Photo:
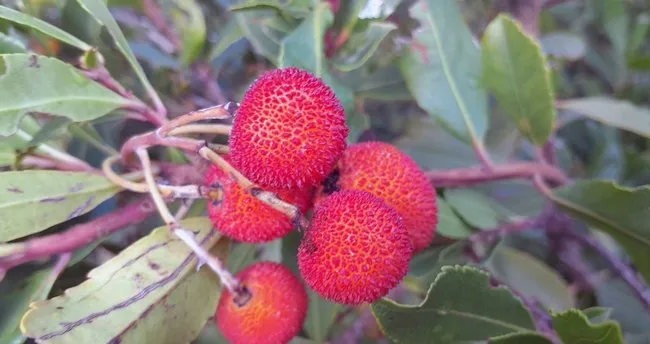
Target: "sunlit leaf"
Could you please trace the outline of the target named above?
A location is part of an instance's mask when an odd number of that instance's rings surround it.
[[[74,121],[84,121],[98,118],[119,107],[127,105],[132,101],[123,98],[86,77],[72,66],[53,58],[29,54],[0,55],[0,116],[0,134],[5,136],[13,134],[16,130],[22,118],[27,114],[33,112],[43,112],[59,116],[63,116]]]
[[[199,272],[195,271],[196,257],[184,243],[177,238],[165,226],[155,230],[88,274],[88,279],[81,284],[69,289],[62,295],[49,300],[32,304],[30,311],[23,317],[21,327],[25,334],[41,343],[99,342],[186,343],[194,339],[215,311],[219,296],[219,283],[214,273],[205,265]],[[180,225],[195,232],[197,241],[207,248],[217,244],[212,253],[224,261],[227,256],[229,242],[213,229],[211,221],[205,217],[185,219]]]

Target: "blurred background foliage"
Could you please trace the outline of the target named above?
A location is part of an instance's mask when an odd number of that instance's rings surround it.
[[[444,170],[479,165],[471,140],[473,134],[481,139],[496,163],[534,159],[536,136],[543,142],[553,129],[550,143],[557,153],[558,165],[574,179],[600,179],[631,187],[650,184],[650,2],[646,0],[582,0],[554,1],[531,18],[525,15],[535,1],[474,0],[441,0],[435,8],[418,7],[422,12],[408,12],[418,1],[374,0],[329,1],[295,0],[108,0],[108,6],[128,40],[128,44],[173,116],[230,100],[238,100],[257,75],[271,68],[293,65],[310,70],[328,82],[344,104],[351,129],[350,142],[377,140],[392,142],[415,159],[425,169]],[[494,248],[482,266],[502,282],[558,312],[574,308],[583,309],[594,325],[608,318],[618,321],[628,343],[648,343],[650,316],[625,283],[608,271],[598,255],[585,255],[592,289],[583,287],[557,253],[559,245],[540,231],[528,231],[508,236]],[[443,265],[468,263],[459,244],[473,233],[542,212],[545,199],[528,181],[493,181],[470,187],[439,189],[440,234],[433,247],[414,259],[405,285],[412,293],[395,298],[414,305],[421,301]],[[529,135],[513,120],[507,104],[484,92],[495,87],[494,80],[481,74],[481,39],[489,25],[503,11],[522,21],[520,30],[536,36],[551,77],[553,108],[557,108],[557,121],[550,120],[553,109],[543,112],[542,124],[533,126]],[[161,223],[153,217],[78,253],[80,258],[56,282],[46,280],[48,266],[31,265],[15,270],[0,285],[0,343],[19,343],[22,339],[15,325],[30,301],[57,294],[83,281],[86,273]],[[35,114],[20,125],[31,139],[11,137],[0,142],[0,163],[10,169],[17,156],[34,145],[33,138],[58,146],[96,166],[128,137],[152,128],[148,123],[124,120],[119,111],[92,121],[76,122],[55,119],[43,125]],[[108,69],[121,84],[143,97],[145,90],[108,31],[73,0],[0,0],[1,4],[50,22],[100,50]],[[301,342],[320,342],[346,334],[368,311],[338,307],[312,295],[310,313]],[[0,18],[0,53],[33,51],[72,63],[77,58],[76,50],[26,26],[14,25]],[[293,234],[260,250],[238,244],[232,252],[239,267],[257,258],[282,261],[295,268],[295,250],[300,236]],[[458,70],[445,70],[418,63],[423,59],[437,59],[431,52],[431,34],[438,34],[448,50],[441,52]],[[118,196],[78,219],[47,229],[49,234],[113,209],[125,201]],[[467,111],[460,108],[441,75],[455,72]],[[608,233],[593,231],[600,243],[627,260],[626,252]],[[357,342],[368,343],[384,340],[371,317]],[[207,326],[195,343],[215,343],[223,340],[212,325]],[[440,32],[422,31],[420,14],[438,18]],[[177,161],[185,159],[173,150],[156,149],[156,157]],[[546,96],[544,88],[527,93],[530,104]],[[536,57],[534,47],[523,41],[520,53]],[[648,250],[648,228],[639,240]],[[601,198],[599,206],[606,207],[613,199]],[[647,224],[650,216],[647,212],[638,221]],[[617,343],[605,339],[588,343]],[[203,212],[199,203],[194,214]],[[620,213],[622,223],[628,214]]]

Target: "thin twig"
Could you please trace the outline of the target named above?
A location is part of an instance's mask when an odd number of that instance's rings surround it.
[[[495,181],[509,179],[530,179],[537,175],[552,182],[561,184],[566,182],[567,178],[562,171],[550,165],[536,162],[516,162],[493,166],[491,170],[488,170],[482,166],[444,170],[430,170],[425,173],[434,186],[441,187],[452,187],[467,186],[490,181]]]
[[[590,249],[599,254],[606,262],[615,274],[630,286],[634,294],[642,304],[648,313],[650,313],[650,290],[646,284],[638,277],[634,270],[627,265],[617,256],[610,252],[592,237],[581,234],[571,228],[567,228],[563,231],[557,234],[573,240],[580,245]]]
[[[102,170],[105,177],[115,184],[129,191],[140,193],[147,193],[150,191],[147,183],[140,183],[134,182],[129,179],[136,179],[131,176],[127,178],[120,176],[113,171],[112,165],[120,159],[120,155],[107,158],[102,164]],[[193,199],[206,198],[213,188],[203,185],[183,185],[179,186],[171,185],[157,185],[161,192],[166,197],[174,198]],[[156,171],[152,174],[157,174],[159,169],[155,167]],[[134,175],[140,177],[143,174],[137,174]]]
[[[225,173],[233,178],[244,191],[266,204],[289,217],[301,230],[307,228],[307,221],[302,215],[297,207],[280,199],[274,193],[264,190],[253,183],[232,166],[222,157],[207,147],[204,147],[199,150],[199,155],[205,159],[210,161],[218,167]]]
[[[151,167],[151,162],[145,148],[137,148],[136,154],[140,160],[150,192],[160,216],[174,234],[186,244],[197,256],[199,260],[199,265],[206,263],[218,276],[225,287],[231,292],[238,295],[242,290],[237,279],[229,272],[221,261],[215,257],[211,256],[208,251],[196,242],[193,234],[179,225],[167,206],[162,197],[155,182]]]
[[[232,130],[232,126],[224,124],[189,124],[187,125],[181,126],[173,129],[167,134],[171,136],[189,134],[196,133],[209,134],[213,134],[230,135]]]

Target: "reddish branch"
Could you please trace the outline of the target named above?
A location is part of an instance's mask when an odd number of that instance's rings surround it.
[[[532,179],[535,175],[539,175],[543,178],[553,183],[562,184],[567,182],[567,178],[562,171],[550,165],[536,162],[518,162],[499,165],[495,165],[489,170],[483,166],[446,170],[433,170],[426,172],[433,185],[437,187],[452,187],[467,186],[483,182],[510,179]]]
[[[31,239],[24,242],[13,244],[15,251],[6,256],[0,258],[0,269],[5,271],[20,264],[54,255],[71,252],[87,245],[94,241],[107,236],[131,224],[142,222],[155,212],[155,207],[149,198],[144,198],[133,202],[110,213],[98,217],[88,222],[74,226],[63,232]]]
[[[143,5],[145,14],[150,20],[156,29],[162,33],[170,42],[174,47],[174,51],[179,51],[182,46],[181,42],[178,36],[168,23],[164,13],[161,8],[155,0],[143,0]]]

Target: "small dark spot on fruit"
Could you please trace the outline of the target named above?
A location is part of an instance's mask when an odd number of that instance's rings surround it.
[[[265,190],[261,189],[263,188],[256,187],[254,187],[250,189],[250,194],[255,197],[256,197]]]
[[[160,265],[156,263],[152,262],[149,262],[149,267],[153,270],[158,270],[160,267]]]
[[[65,308],[61,306],[57,306],[56,308],[57,310],[61,310]]]

